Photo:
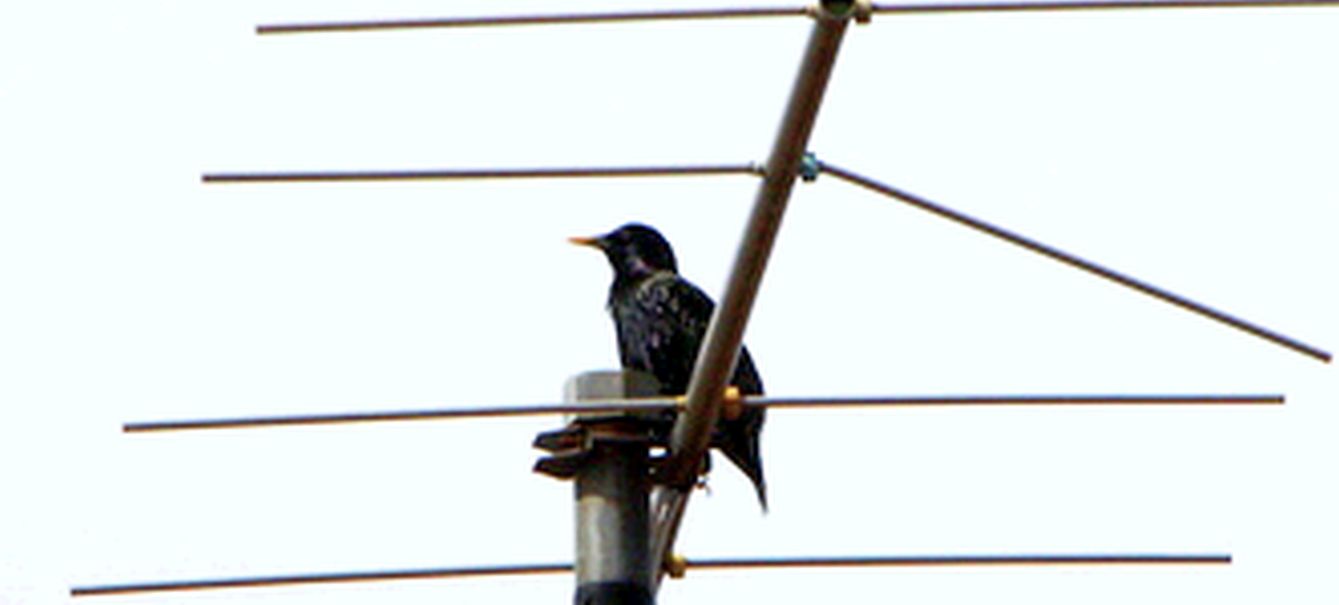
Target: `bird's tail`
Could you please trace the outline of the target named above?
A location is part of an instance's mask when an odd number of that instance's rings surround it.
[[[748,477],[754,486],[762,509],[765,513],[768,508],[765,483],[760,453],[760,436],[764,413],[764,409],[760,407],[749,407],[737,420],[724,421],[717,445],[721,452]]]

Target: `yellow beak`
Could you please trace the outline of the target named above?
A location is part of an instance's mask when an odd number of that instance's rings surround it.
[[[567,239],[571,244],[599,248],[600,246],[599,239],[595,237],[571,237]]]

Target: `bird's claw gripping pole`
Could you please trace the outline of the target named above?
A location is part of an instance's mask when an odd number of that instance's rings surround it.
[[[675,538],[702,459],[721,408],[726,386],[736,363],[744,329],[791,192],[801,169],[802,160],[848,21],[868,13],[869,2],[823,0],[812,13],[814,23],[771,153],[723,295],[713,314],[689,384],[684,412],[679,415],[670,437],[670,446],[662,484],[656,487],[652,514],[651,561],[655,575],[653,591],[666,571],[664,565]]]

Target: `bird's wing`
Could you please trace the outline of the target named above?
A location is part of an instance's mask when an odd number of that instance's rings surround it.
[[[668,394],[682,394],[686,391],[696,359],[714,309],[714,303],[703,291],[675,274],[666,272],[647,279],[633,292],[618,322],[620,350],[624,366],[651,372],[661,381],[663,391]],[[747,394],[762,394],[762,383],[747,351],[743,348],[731,383]]]
[[[731,383],[739,389],[742,394],[749,395],[760,395],[764,393],[762,381],[746,346],[741,348],[740,354]]]
[[[623,367],[651,372],[661,383],[662,393],[676,395],[685,393],[715,304],[698,288],[674,274],[666,272],[646,279],[633,293],[614,304]],[[723,421],[714,432],[712,442],[751,479],[764,509],[766,509],[766,492],[761,462],[759,439],[765,413],[762,407],[748,407],[737,419]],[[745,394],[762,394],[762,383],[746,347],[741,352],[731,383]]]
[[[667,271],[644,280],[615,310],[618,326],[620,351],[624,367],[652,372],[660,381],[666,394],[681,394],[686,390],[697,352],[703,338],[714,307],[712,302],[699,288]]]

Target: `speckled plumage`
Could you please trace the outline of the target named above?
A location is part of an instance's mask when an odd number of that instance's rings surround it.
[[[601,237],[574,239],[574,242],[597,247],[604,252],[614,270],[607,306],[615,324],[622,367],[628,369],[645,371],[657,377],[664,395],[681,395],[686,392],[695,362],[714,308],[714,303],[704,292],[678,275],[676,262],[668,242],[652,228],[638,224],[629,224]],[[753,483],[761,505],[766,509],[767,501],[759,447],[759,440],[765,413],[764,408],[748,407],[734,420],[720,419],[711,444],[722,451]],[[762,395],[763,385],[746,347],[742,349],[730,384],[746,395]]]

